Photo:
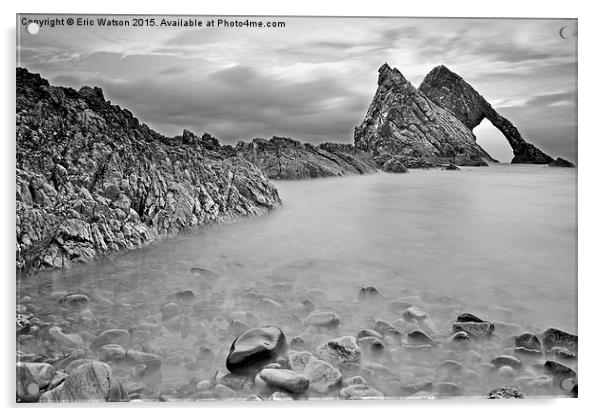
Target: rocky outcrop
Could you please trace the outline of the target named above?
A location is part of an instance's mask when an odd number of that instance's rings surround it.
[[[261,169],[268,178],[275,179],[301,179],[323,177],[340,176],[352,174],[364,174],[376,172],[376,164],[369,154],[349,144],[323,143],[317,146],[307,143],[302,143],[293,139],[281,137],[274,137],[269,140],[257,138],[249,143],[239,142],[235,149],[237,155],[249,161]]]
[[[138,121],[130,112],[105,100],[101,89],[84,87],[79,90],[52,86],[40,76],[18,67],[17,73],[16,132],[16,258],[18,271],[32,271],[56,267],[68,267],[73,263],[90,261],[102,255],[126,249],[134,249],[178,232],[211,223],[227,221],[243,216],[261,214],[281,204],[277,191],[261,172],[249,162],[220,147],[218,141],[207,134],[199,138],[187,131],[180,137],[170,138],[164,137]]]
[[[435,103],[449,111],[472,131],[477,126],[486,118],[504,135],[513,150],[514,156],[511,163],[522,163],[545,164],[552,162],[552,158],[533,145],[525,141],[515,126],[508,120],[497,112],[475,89],[459,76],[451,71],[446,67],[442,65],[433,69],[425,78],[418,90]]]
[[[547,164],[554,160],[531,144],[526,142],[512,123],[498,113],[493,108],[476,90],[460,77],[443,66],[436,67],[426,77],[417,90],[399,71],[384,64],[379,70],[378,88],[363,123],[355,129],[354,140],[357,148],[365,150],[374,156],[380,167],[393,156],[401,158],[406,167],[420,166],[416,159],[422,161],[422,167],[433,165],[446,165],[451,162],[461,166],[483,166],[495,161],[477,142],[472,130],[486,118],[503,133],[515,153],[512,163],[526,163]]]

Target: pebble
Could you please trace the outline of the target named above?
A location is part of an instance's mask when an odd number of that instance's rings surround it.
[[[259,372],[259,376],[268,384],[274,387],[298,394],[307,390],[310,383],[309,379],[303,375],[292,370],[280,369],[264,369]]]
[[[72,294],[67,294],[63,296],[59,299],[59,303],[62,307],[74,310],[82,310],[86,308],[90,302],[89,296],[83,294],[71,293]]]

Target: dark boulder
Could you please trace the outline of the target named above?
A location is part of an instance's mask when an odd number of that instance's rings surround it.
[[[236,374],[248,374],[255,373],[268,363],[273,362],[286,351],[286,341],[285,336],[281,329],[271,326],[263,326],[265,327],[254,328],[244,332],[235,339],[230,349],[226,362],[226,366],[229,371]]]
[[[408,170],[400,158],[393,157],[383,164],[383,171],[391,173],[406,173],[409,171]]]
[[[576,166],[572,163],[571,162],[559,157],[555,160],[549,163],[548,166],[555,167],[560,167],[573,168]]]

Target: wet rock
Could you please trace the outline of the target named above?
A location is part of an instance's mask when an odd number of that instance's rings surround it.
[[[445,170],[451,171],[454,170],[460,170],[460,168],[455,165],[456,164],[451,163],[445,167]]]
[[[119,345],[124,348],[127,348],[130,340],[130,336],[129,332],[125,329],[116,329],[109,329],[104,331],[95,338],[92,343],[90,347],[92,350],[97,349],[104,345],[109,344],[115,344]]]
[[[377,300],[382,298],[382,296],[378,290],[375,287],[371,286],[365,286],[360,289],[358,296],[359,301],[368,300]]]
[[[263,401],[263,399],[256,395],[250,395],[244,400],[247,401]]]
[[[553,328],[548,328],[542,335],[542,342],[545,349],[547,351],[551,350],[554,347],[561,347],[566,349],[573,353],[577,352],[578,337],[561,330]]]
[[[436,342],[430,337],[422,331],[417,330],[411,332],[407,334],[406,338],[408,345],[436,345]]]
[[[439,365],[439,369],[440,369],[446,372],[453,373],[458,373],[462,372],[463,367],[461,363],[457,361],[453,360],[444,360],[446,361],[442,361]]]
[[[533,349],[530,349],[522,347],[516,347],[514,350],[514,354],[520,359],[529,359],[538,358],[542,356],[544,356],[543,355],[542,351]]]
[[[214,282],[219,278],[219,274],[216,273],[208,269],[200,267],[192,267],[190,270],[191,273],[197,275],[202,276],[213,282]]]
[[[296,349],[301,349],[305,348],[306,344],[306,343],[305,339],[301,336],[294,336],[290,341],[290,347]]]
[[[48,329],[48,335],[59,344],[65,347],[74,348],[80,347],[84,344],[84,340],[80,335],[76,334],[65,334],[60,327],[55,326]]]
[[[544,370],[546,374],[550,375],[556,379],[560,380],[564,378],[570,378],[575,379],[577,375],[576,376],[576,372],[569,367],[555,361],[549,360],[544,363]]]
[[[313,302],[311,300],[307,299],[303,299],[301,302],[303,309],[306,313],[309,313],[315,310],[315,306]]]
[[[402,395],[407,396],[412,396],[420,392],[431,393],[434,388],[433,382],[429,381],[425,381],[418,383],[407,383],[402,386],[401,391]]]
[[[410,321],[420,321],[429,318],[429,315],[424,311],[418,307],[417,306],[413,306],[403,311],[402,316],[405,320]]]
[[[538,337],[534,334],[529,332],[525,332],[515,338],[515,347],[522,347],[527,349],[534,350],[542,351],[542,345]]]
[[[557,167],[574,168],[575,166],[574,164],[569,161],[559,157],[558,158],[552,161],[548,164],[548,166],[553,167]]]
[[[265,311],[272,312],[279,312],[283,310],[283,305],[280,303],[270,298],[265,297],[261,300],[259,304],[259,308]]]
[[[40,402],[112,402],[129,401],[128,393],[124,386],[113,376],[111,369],[106,363],[92,361],[81,365],[73,369],[63,383],[57,387],[43,394],[40,398]]]
[[[469,313],[462,313],[457,317],[456,322],[478,322],[476,323],[486,322],[474,315]]]
[[[382,320],[376,320],[373,325],[373,328],[382,335],[384,335],[388,333],[388,332],[396,329],[392,324],[386,321]]]
[[[314,359],[308,362],[302,374],[310,381],[310,389],[316,393],[325,394],[337,387],[342,383],[342,374],[331,364],[322,360]]]
[[[275,361],[286,349],[286,340],[283,332],[279,328],[271,326],[266,326],[251,329],[238,336],[234,341],[230,349],[226,362],[226,366],[230,372],[243,374],[246,373],[252,373],[262,368],[265,364]]]
[[[458,322],[453,323],[452,330],[455,332],[463,331],[467,333],[471,336],[479,338],[488,337],[492,335],[496,327],[492,323],[486,322]]]
[[[162,361],[161,357],[156,354],[139,351],[129,349],[131,350],[127,350],[125,360],[133,364],[141,364],[145,365],[144,373],[147,374],[155,371],[159,369],[162,365]]]
[[[168,301],[171,302],[189,304],[193,302],[194,302],[195,298],[193,291],[189,290],[185,290],[183,291],[175,292],[167,297]]]
[[[100,361],[110,361],[117,360],[125,358],[126,354],[126,350],[121,345],[115,344],[105,344],[98,349],[98,356]]]
[[[313,325],[319,327],[334,328],[339,327],[340,319],[336,313],[328,311],[326,312],[314,312],[309,315],[304,321],[306,325]]]
[[[218,383],[229,388],[233,390],[238,391],[251,387],[251,382],[250,378],[243,375],[233,374],[229,373],[231,374],[226,374],[216,379]]]
[[[521,362],[518,358],[508,355],[501,355],[492,359],[491,362],[497,369],[503,366],[509,366],[516,370],[520,370],[523,367]]]
[[[464,331],[460,331],[455,333],[449,338],[448,337],[448,342],[461,344],[465,344],[469,342],[470,341],[470,337],[468,333]]]
[[[310,380],[303,375],[292,370],[280,369],[264,369],[259,372],[259,376],[269,385],[273,386],[273,387],[297,394],[304,392],[309,388]]]
[[[370,399],[380,399],[384,398],[383,393],[373,388],[366,385],[355,384],[344,388],[339,392],[339,396],[343,399],[347,400]]]
[[[524,394],[521,389],[515,386],[508,386],[504,387],[500,387],[493,390],[488,394],[488,399],[523,399],[525,398]]]
[[[316,351],[316,355],[319,359],[330,362],[336,365],[347,362],[358,362],[361,357],[361,350],[354,336],[345,336],[333,339],[326,342],[317,347]]]
[[[268,399],[268,401],[284,401],[293,400],[295,399],[288,394],[280,391],[275,391]]]
[[[90,300],[87,295],[74,293],[70,293],[65,295],[59,299],[59,303],[62,307],[74,310],[82,310],[88,307]]]
[[[36,402],[40,396],[51,384],[57,373],[56,369],[51,364],[43,363],[16,362],[16,391],[17,401],[22,402]]]
[[[550,350],[550,354],[562,361],[573,361],[577,359],[577,358],[576,354],[572,353],[567,349],[560,347],[554,347]]]

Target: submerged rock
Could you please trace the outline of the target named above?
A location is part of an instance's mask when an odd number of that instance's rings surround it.
[[[130,340],[130,336],[129,332],[125,329],[119,329],[115,328],[113,329],[109,329],[104,331],[95,338],[90,346],[91,349],[97,349],[104,345],[109,344],[115,344],[119,345],[124,348],[127,348]]]
[[[561,347],[565,348],[574,353],[577,351],[578,338],[577,336],[555,328],[548,328],[542,335],[542,342],[544,347],[546,351],[550,351],[554,347]]]
[[[549,163],[548,166],[555,167],[559,167],[574,168],[575,166],[574,164],[569,161],[559,157],[557,159]]]
[[[536,335],[532,333],[527,332],[520,335],[515,338],[515,347],[522,347],[527,349],[532,350],[542,351],[542,345],[540,340]]]
[[[88,296],[83,294],[72,293],[66,295],[59,299],[59,304],[64,307],[70,309],[81,310],[85,309],[89,305],[90,300]]]
[[[358,297],[359,300],[371,300],[380,299],[383,297],[380,293],[375,287],[371,286],[365,286],[360,289],[360,291]]]
[[[451,171],[456,170],[460,170],[460,168],[459,167],[452,163],[451,163],[445,167],[445,170]]]
[[[472,336],[481,338],[491,336],[495,330],[495,326],[493,323],[485,321],[479,318],[474,315],[468,313],[464,313],[459,315],[456,321],[452,326],[453,331],[456,332],[463,331],[467,333]]]
[[[111,369],[107,364],[95,361],[91,361],[80,365],[72,370],[66,378],[64,382],[57,387],[44,393],[40,398],[40,402],[118,402],[129,401],[127,390],[113,375]]]
[[[312,312],[309,316],[305,318],[304,322],[308,325],[312,325],[321,327],[334,328],[338,326],[340,322],[340,318],[335,312]]]
[[[277,388],[285,390],[292,393],[298,394],[303,392],[309,388],[310,381],[307,377],[292,370],[280,369],[263,369],[258,374],[267,384]]]
[[[259,370],[266,364],[274,361],[286,351],[286,340],[284,334],[281,329],[271,326],[263,326],[265,327],[254,328],[244,332],[235,339],[230,349],[226,362],[226,366],[230,372],[237,374],[252,373]]]
[[[342,374],[331,364],[325,361],[317,359],[313,359],[308,362],[303,371],[303,375],[310,381],[310,389],[321,394],[325,394],[339,386],[342,381]]]
[[[373,388],[366,385],[354,384],[344,388],[339,392],[339,396],[343,399],[347,400],[368,399],[380,399],[384,398],[383,393]]]
[[[50,386],[57,375],[57,371],[51,364],[45,363],[31,363],[17,362],[16,367],[16,391],[17,401],[22,402],[33,402],[37,401],[41,394]]]
[[[433,339],[423,332],[418,330],[416,330],[407,334],[406,338],[408,343],[408,344],[417,346],[424,345],[436,345],[436,343]]]

